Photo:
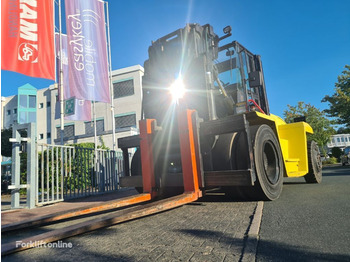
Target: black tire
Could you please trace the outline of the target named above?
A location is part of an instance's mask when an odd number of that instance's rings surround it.
[[[236,200],[274,200],[278,198],[282,192],[284,167],[279,143],[272,129],[266,125],[259,126],[252,126],[250,130],[252,141],[255,167],[257,179],[253,187],[228,187],[224,188],[226,195]],[[231,162],[233,170],[244,169],[248,168],[247,158],[248,150],[246,143],[246,136],[244,132],[242,132],[235,136],[236,143],[233,143],[232,148],[233,149]]]
[[[306,182],[309,183],[321,183],[322,181],[322,163],[319,149],[317,143],[314,141],[308,141],[307,145],[308,157],[308,161],[309,173],[304,176]]]
[[[251,198],[257,200],[273,200],[278,199],[282,191],[284,166],[279,142],[271,128],[266,125],[260,125],[262,126],[252,127],[253,146],[255,167],[257,179],[250,194]]]
[[[131,163],[131,176],[141,176],[142,174],[141,157],[141,153],[139,147],[134,154]],[[138,193],[143,193],[143,187],[135,187]]]
[[[243,170],[248,169],[248,150],[246,145],[247,141],[246,135],[244,131],[239,132],[229,133],[220,135],[212,151],[212,162],[213,170],[217,171],[228,170]],[[229,198],[233,200],[247,200],[247,198],[242,191],[242,187],[236,186],[232,186],[228,187],[222,187],[222,189]]]
[[[142,176],[142,175],[141,152],[139,148],[138,148],[134,154],[131,163],[131,176]],[[162,191],[157,193],[162,197],[168,197],[176,195],[182,194],[184,191],[183,187],[162,187]],[[143,187],[135,187],[135,190],[139,193],[143,193]]]
[[[245,132],[242,131],[235,134],[232,141],[230,157],[230,169],[235,170],[245,170],[249,168],[249,160],[247,157],[249,154],[247,144],[247,137]],[[230,198],[234,200],[247,201],[251,199],[249,192],[247,195],[247,191],[246,187],[238,186],[228,187],[224,188],[226,195]],[[252,188],[248,188],[248,191]]]

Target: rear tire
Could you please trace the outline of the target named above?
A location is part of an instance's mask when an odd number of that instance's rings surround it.
[[[314,141],[308,141],[307,147],[308,157],[308,161],[309,173],[304,176],[305,181],[308,183],[321,183],[322,181],[322,163],[319,149],[317,143]]]

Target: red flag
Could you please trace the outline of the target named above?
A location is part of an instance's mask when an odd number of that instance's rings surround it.
[[[53,0],[1,0],[1,69],[13,71],[30,76],[55,80],[55,62],[54,39]]]

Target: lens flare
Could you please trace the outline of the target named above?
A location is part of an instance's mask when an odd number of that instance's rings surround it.
[[[173,101],[177,101],[176,102],[183,97],[186,91],[185,86],[181,77],[180,77],[176,79],[170,87],[169,89],[171,94],[173,98]]]

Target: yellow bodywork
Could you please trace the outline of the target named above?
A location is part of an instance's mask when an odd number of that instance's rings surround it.
[[[247,115],[247,119],[251,125],[266,124],[270,126],[275,132],[280,143],[284,163],[285,171],[285,176],[290,177],[298,177],[306,175],[308,172],[308,161],[307,142],[307,138],[306,134],[308,133],[312,134],[313,131],[310,125],[304,122],[292,123],[288,124],[279,117],[273,114],[267,115],[257,112],[252,112]]]

